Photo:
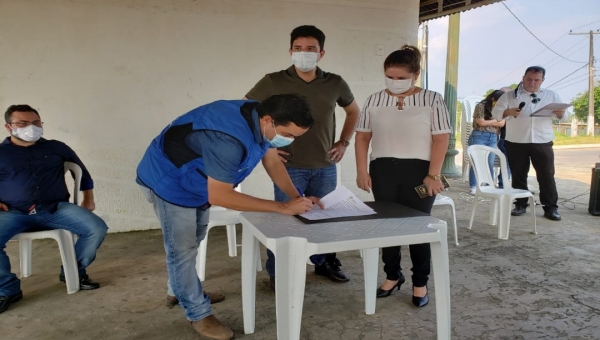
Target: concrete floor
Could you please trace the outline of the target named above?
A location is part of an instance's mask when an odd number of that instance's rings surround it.
[[[512,218],[509,241],[497,240],[497,227],[486,225],[488,206],[480,206],[472,231],[467,229],[471,206],[466,183],[452,180],[453,187],[447,194],[456,201],[460,246],[455,246],[450,224],[448,236],[450,262],[453,339],[600,339],[600,218],[587,213],[588,194],[560,205],[563,222],[552,222],[542,217],[542,209],[538,209],[538,235],[531,234],[528,216]],[[24,299],[0,315],[0,339],[199,339],[186,321],[180,307],[169,309],[164,306],[166,273],[161,231],[109,234],[88,273],[103,285],[100,289],[67,295],[64,285],[57,280],[60,260],[55,242],[48,240],[36,241],[34,245],[33,276],[22,280]],[[362,264],[358,252],[338,253],[344,269],[351,277],[350,283],[338,284],[314,275],[308,265],[301,338],[309,340],[339,339],[435,339],[435,287],[430,286],[432,301],[427,307],[417,309],[410,304],[410,262],[407,249],[403,249],[403,266],[408,282],[390,297],[377,300],[376,315],[365,315]],[[240,274],[240,257],[228,258],[225,228],[214,228],[210,234],[206,290],[221,289],[227,296],[225,301],[213,306],[215,315],[233,328],[237,339],[276,339],[276,324],[273,294],[268,286],[268,275],[264,272],[258,273],[256,333],[248,335],[243,334]],[[577,164],[557,165],[560,202],[589,190],[589,170],[577,175]],[[18,244],[10,241],[7,248],[14,270],[18,275]],[[445,207],[435,207],[433,215],[449,221],[450,215]],[[385,275],[379,270],[380,283]],[[240,227],[237,240],[242,240]]]

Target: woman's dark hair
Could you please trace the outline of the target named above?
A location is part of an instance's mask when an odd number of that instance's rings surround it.
[[[271,96],[260,103],[257,107],[258,116],[261,117],[268,115],[274,120],[277,125],[288,126],[291,122],[302,128],[310,128],[314,123],[314,119],[311,113],[311,109],[309,104],[305,97],[297,94],[281,94]]]
[[[487,120],[491,120],[492,118],[492,104],[494,101],[498,101],[498,99],[506,92],[499,90],[494,90],[494,91],[487,95],[485,99],[480,102],[480,103],[484,105],[484,119]]]
[[[315,26],[309,25],[304,25],[295,28],[290,35],[290,48],[293,48],[293,44],[296,39],[303,37],[307,37],[314,38],[318,41],[321,52],[324,48],[325,36],[323,32]]]
[[[410,45],[404,45],[398,50],[393,52],[385,59],[384,64],[384,71],[391,67],[402,67],[408,70],[412,73],[416,73],[420,70],[421,58],[421,54],[418,48],[414,46]]]
[[[20,104],[18,105],[13,105],[9,106],[5,112],[5,121],[7,124],[10,123],[11,117],[13,112],[33,112],[40,116],[37,110],[36,110],[30,106],[25,104]]]

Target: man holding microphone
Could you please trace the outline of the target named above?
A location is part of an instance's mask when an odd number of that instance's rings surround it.
[[[544,217],[554,221],[559,221],[561,217],[557,210],[558,195],[554,178],[555,171],[553,146],[554,134],[552,116],[530,116],[534,112],[551,103],[562,103],[559,95],[553,91],[540,87],[545,79],[545,69],[539,66],[532,66],[527,68],[520,85],[513,91],[506,92],[498,101],[492,111],[494,119],[506,119],[506,135],[505,144],[507,157],[512,171],[512,188],[527,190],[527,178],[531,163],[535,169],[540,191],[539,197],[544,210]],[[515,207],[512,211],[512,216],[521,216],[526,212],[527,198],[516,199]],[[553,111],[554,116],[560,120],[566,120],[568,116],[563,109]]]

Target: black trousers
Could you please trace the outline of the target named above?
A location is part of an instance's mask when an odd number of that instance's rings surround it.
[[[530,163],[535,169],[540,191],[539,195],[541,204],[546,208],[557,208],[558,195],[554,177],[555,173],[554,161],[553,142],[545,143],[516,143],[505,141],[506,152],[512,173],[512,188],[528,190],[527,181],[527,175],[530,169]],[[527,205],[527,198],[516,199],[516,205]]]
[[[420,198],[414,188],[422,184],[429,171],[429,161],[414,159],[378,158],[370,163],[370,173],[375,201],[392,201],[423,212],[430,214],[436,196]],[[429,243],[409,245],[410,254],[413,266],[411,269],[413,273],[412,278],[413,286],[422,287],[427,284],[430,271],[431,252]],[[382,248],[382,258],[387,279],[395,281],[403,277],[400,264],[401,256],[400,246]]]

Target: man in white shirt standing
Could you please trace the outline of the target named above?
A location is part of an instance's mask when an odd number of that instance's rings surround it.
[[[532,66],[527,68],[520,85],[513,91],[506,92],[498,101],[491,112],[495,119],[506,119],[506,131],[505,146],[508,160],[512,173],[512,188],[528,190],[527,178],[531,163],[535,169],[540,191],[539,197],[544,210],[544,216],[550,220],[559,221],[561,217],[557,210],[558,195],[554,178],[555,171],[553,146],[554,132],[552,124],[553,117],[566,120],[565,110],[557,110],[553,111],[554,116],[549,117],[541,117],[531,116],[532,113],[548,104],[561,102],[560,97],[553,91],[541,88],[545,75],[545,69],[539,66]],[[517,217],[526,213],[527,198],[516,200],[512,215]]]

